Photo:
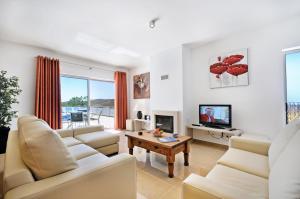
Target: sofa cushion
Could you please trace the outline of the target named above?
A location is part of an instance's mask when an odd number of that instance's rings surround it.
[[[109,155],[114,154],[119,152],[119,143],[115,143],[117,144],[114,144],[106,146],[99,148],[96,149],[97,151],[105,155]]]
[[[233,148],[231,148],[218,160],[218,164],[220,164],[236,169],[255,175],[265,178],[268,178],[269,174],[268,157],[263,155],[261,155],[254,153]]]
[[[98,153],[99,152],[94,149],[84,144],[79,144],[77,145],[76,145],[69,147],[68,148],[73,157],[77,160],[93,155]]]
[[[56,129],[55,131],[63,138],[68,137],[73,137],[73,129]]]
[[[182,193],[183,199],[257,199],[256,194],[254,193],[250,193],[247,191],[227,184],[222,182],[222,183],[217,181],[208,179],[199,175],[191,173],[183,182],[182,189]]]
[[[99,153],[92,155],[81,159],[77,161],[78,164],[80,168],[83,167],[87,167],[95,165],[100,165],[109,160],[109,157],[106,156],[100,153]]]
[[[269,185],[270,199],[293,199],[300,198],[300,159],[298,154],[300,150],[300,130],[298,130],[281,153],[271,169],[269,180]]]
[[[97,149],[105,146],[114,144],[118,142],[119,140],[119,136],[110,132],[100,131],[101,132],[96,132],[84,134],[82,134],[75,136],[75,138],[88,145],[95,149]]]
[[[30,169],[38,180],[53,176],[67,171],[78,167],[76,161],[67,148],[64,144],[59,135],[52,130],[47,124],[47,123],[41,120],[37,120],[26,124],[23,124],[19,132],[19,139],[21,154],[22,158],[24,162]]]
[[[62,140],[65,145],[69,147],[72,146],[80,144],[82,144],[82,142],[72,137],[66,137],[62,138]]]
[[[268,180],[264,178],[234,169],[221,165],[217,165],[208,173],[207,178],[212,181],[213,181],[244,191],[246,195],[239,198],[268,198]]]
[[[290,140],[297,131],[298,130],[300,129],[300,119],[296,119],[287,125],[280,131],[272,142],[272,143],[269,150],[269,162],[270,168],[272,167],[282,151],[283,151],[285,147]]]
[[[75,136],[88,133],[103,131],[104,130],[104,126],[102,125],[98,125],[94,126],[89,126],[85,127],[77,128],[74,129],[74,136]]]

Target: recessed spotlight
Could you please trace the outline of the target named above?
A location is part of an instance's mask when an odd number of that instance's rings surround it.
[[[160,19],[158,17],[153,19],[149,22],[149,26],[151,29],[155,28],[156,22]]]

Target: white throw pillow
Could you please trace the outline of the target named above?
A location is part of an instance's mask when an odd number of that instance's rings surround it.
[[[293,135],[300,129],[300,119],[296,119],[284,127],[278,134],[272,142],[268,153],[269,157],[269,167],[271,168],[274,164],[282,151],[283,151],[285,147],[288,143]]]
[[[24,123],[19,131],[19,139],[21,154],[22,158],[24,162],[30,169],[38,180],[53,176],[73,169],[77,168],[77,164],[76,161],[62,141],[59,135],[53,130],[49,127],[47,123],[42,120],[36,120],[25,124]]]
[[[295,135],[291,138],[289,142],[285,148],[280,154],[277,160],[274,164],[269,176],[269,199],[300,199],[300,160],[299,156],[300,148],[300,130],[298,130]]]
[[[19,129],[21,129],[23,124],[24,124],[35,121],[35,120],[39,120],[38,119],[36,116],[30,115],[26,115],[19,117],[17,123],[18,130]]]

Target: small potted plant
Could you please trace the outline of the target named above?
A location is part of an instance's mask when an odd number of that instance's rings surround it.
[[[17,111],[12,110],[12,105],[18,103],[17,97],[21,92],[21,90],[18,83],[18,78],[14,76],[10,77],[6,76],[7,72],[2,70],[0,72],[0,153],[5,153],[6,149],[6,145],[9,131],[10,131],[10,122],[13,120],[11,119],[17,116]]]

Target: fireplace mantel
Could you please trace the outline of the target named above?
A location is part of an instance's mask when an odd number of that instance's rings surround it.
[[[152,113],[152,127],[154,130],[156,122],[156,117],[155,117],[156,115],[171,116],[173,117],[174,132],[178,132],[179,128],[178,125],[179,127],[178,123],[179,125],[178,117],[179,111],[171,111],[157,110],[153,110]]]

